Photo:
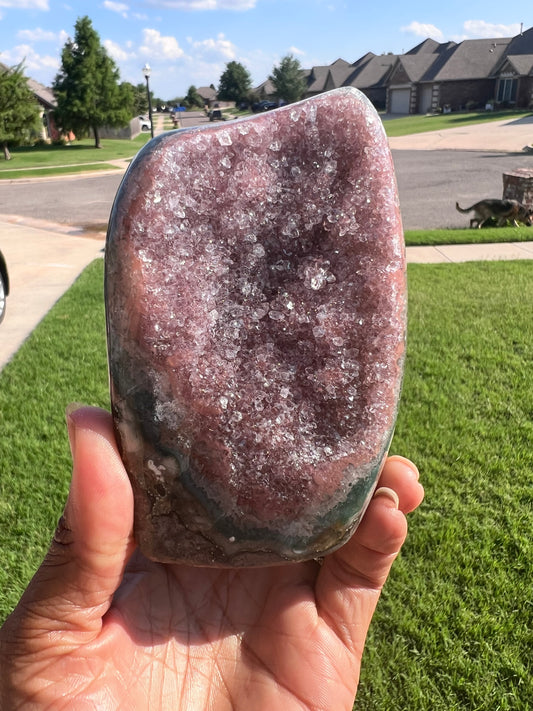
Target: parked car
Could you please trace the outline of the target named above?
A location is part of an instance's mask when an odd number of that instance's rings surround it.
[[[6,299],[9,293],[9,280],[6,262],[4,256],[0,251],[0,324],[5,316],[6,306]]]
[[[276,102],[265,100],[252,104],[252,110],[255,112],[259,112],[266,111],[274,109],[278,107],[278,103]]]
[[[225,121],[226,119],[223,115],[221,110],[217,109],[213,109],[209,114],[209,120],[211,121],[215,121],[219,120],[221,121]]]
[[[140,123],[140,127],[141,131],[151,131],[151,123],[149,119],[143,116],[139,116],[138,118]]]

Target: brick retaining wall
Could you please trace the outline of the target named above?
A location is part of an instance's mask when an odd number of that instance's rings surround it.
[[[533,170],[527,169],[517,169],[514,171],[503,174],[503,199],[514,199],[528,206],[533,206]]]

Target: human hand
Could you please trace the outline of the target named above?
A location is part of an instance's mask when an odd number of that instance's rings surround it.
[[[132,535],[134,498],[116,446],[110,414],[93,408],[80,408],[67,416],[73,461],[73,476],[66,507],[46,558],[0,633],[0,709],[18,710],[99,711],[197,711],[352,710],[366,635],[383,584],[407,534],[405,514],[418,507],[424,495],[415,465],[399,456],[387,459],[376,493],[351,541],[322,561],[255,569],[214,569],[160,564],[149,561],[136,550]]]

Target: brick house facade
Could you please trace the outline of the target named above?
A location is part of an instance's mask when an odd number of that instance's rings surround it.
[[[449,110],[482,109],[486,106],[528,108],[533,105],[533,27],[513,38],[466,40],[458,44],[452,42],[440,44],[432,40],[427,40],[403,55],[399,55],[388,82],[387,110],[393,113],[424,113]]]
[[[514,37],[472,40],[442,43],[427,39],[406,53],[399,55],[390,54],[376,55],[370,52],[351,64],[340,58],[329,66],[319,66],[303,71],[308,87],[306,96],[312,96],[342,86],[353,86],[365,93],[378,109],[397,114],[427,113],[473,109],[483,109],[487,106],[526,108],[533,107],[533,27]],[[266,81],[260,88],[265,94],[273,90]]]

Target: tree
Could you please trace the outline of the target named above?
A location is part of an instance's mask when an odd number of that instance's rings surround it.
[[[186,97],[184,98],[184,102],[187,108],[192,108],[196,107],[203,108],[204,106],[204,101],[202,97],[198,93],[196,87],[193,85],[191,85],[188,90]]]
[[[96,148],[100,148],[99,129],[104,126],[123,126],[129,122],[131,116],[128,106],[130,98],[126,85],[119,85],[119,73],[113,60],[109,57],[101,44],[99,35],[93,28],[90,18],[84,16],[76,21],[74,40],[69,39],[62,50],[61,58],[62,64],[53,86],[58,105],[55,115],[56,121],[63,131],[73,131],[78,137],[93,131]]]
[[[235,61],[232,61],[226,64],[226,69],[222,74],[219,81],[218,98],[224,101],[233,101],[238,102],[246,100],[251,87],[252,82],[250,74],[246,68],[240,63]]]
[[[123,82],[122,85],[126,87],[131,97],[131,106],[128,107],[130,116],[146,114],[148,111],[148,102],[147,97],[146,84],[141,82],[136,85],[134,85],[128,82]]]
[[[124,109],[129,119],[136,113],[136,88],[129,82],[122,82],[119,87],[124,103]]]
[[[40,108],[32,92],[29,87],[24,72],[23,63],[11,68],[0,65],[0,143],[2,143],[5,161],[11,159],[9,143],[20,143],[38,121],[40,113]]]
[[[306,91],[307,86],[299,60],[290,54],[282,58],[278,67],[274,66],[272,75],[269,77],[275,88],[278,98],[284,100],[288,103],[292,103],[303,98]]]

